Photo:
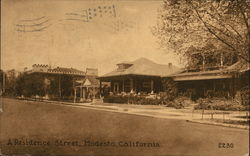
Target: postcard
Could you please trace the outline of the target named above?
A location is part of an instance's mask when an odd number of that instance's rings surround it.
[[[1,9],[0,118],[0,155],[6,155],[31,156],[35,155],[72,156],[249,156],[249,96],[250,12],[250,0],[220,0],[214,1],[202,0],[1,0]]]

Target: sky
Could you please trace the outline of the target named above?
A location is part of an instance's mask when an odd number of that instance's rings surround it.
[[[26,67],[30,69],[33,64],[47,64],[53,67],[70,67],[85,71],[86,68],[98,68],[99,76],[115,69],[118,62],[131,61],[144,57],[161,64],[167,64],[170,62],[180,67],[179,58],[173,54],[170,49],[160,49],[155,37],[151,34],[151,28],[156,24],[157,14],[157,10],[162,6],[162,1],[158,0],[137,1],[127,0],[120,1],[104,0],[32,0],[3,0],[1,11],[1,68],[5,70],[14,69],[21,71]]]

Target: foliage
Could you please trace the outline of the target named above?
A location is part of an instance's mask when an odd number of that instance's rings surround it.
[[[200,98],[198,101],[197,99],[198,105],[195,106],[195,109],[199,109],[212,110],[216,110],[233,111],[244,111],[249,110],[249,106],[245,106],[241,105],[238,101],[232,99],[218,98]]]
[[[16,71],[14,69],[6,71],[4,75],[5,77],[5,83],[4,81],[5,85],[5,92],[4,94],[9,96],[13,96],[15,95],[16,79]]]
[[[162,48],[171,48],[176,53],[183,57],[187,62],[192,63],[188,59],[195,51],[199,51],[203,53],[211,53],[215,55],[222,53],[229,55],[236,56],[249,62],[250,44],[250,28],[249,24],[250,16],[250,2],[243,0],[216,0],[212,1],[196,0],[165,0],[163,5],[159,12],[157,24],[152,30],[153,34],[157,37],[159,43]]]
[[[179,96],[177,97],[172,101],[167,102],[166,105],[168,107],[173,107],[177,109],[185,108],[186,107],[190,105],[191,101],[188,97],[183,96]]]
[[[32,74],[22,73],[17,77],[16,81],[15,94],[19,96],[23,95],[29,97],[33,95],[45,96],[43,95],[47,94],[51,95],[49,96],[64,98],[71,96],[73,89],[72,87],[73,83],[72,77],[64,75],[57,76],[59,75],[50,76],[42,74],[36,74],[38,73]],[[60,96],[59,87],[61,91],[61,95]]]
[[[188,99],[189,101],[191,100],[185,97],[179,97],[174,100],[170,101],[168,100],[164,100],[164,98],[147,98],[144,96],[140,96],[128,95],[124,96],[120,95],[110,95],[105,97],[104,98],[103,102],[110,103],[127,104],[131,104],[148,105],[165,105],[168,107],[172,107],[178,109],[186,107],[189,104]]]
[[[25,74],[27,73],[22,73],[17,77],[16,84],[16,94],[20,96],[21,95],[23,95],[29,97],[33,95],[37,95],[44,96],[45,94],[44,81],[44,77],[40,75],[34,75],[36,74],[31,75]]]
[[[112,95],[114,96],[105,96],[103,100],[104,102],[109,103],[125,103],[123,104],[128,103],[128,99],[126,97],[122,96],[116,96]]]
[[[164,92],[163,93],[162,92],[160,96],[162,97],[164,101],[173,101],[177,96],[178,90],[176,85],[176,81],[175,83],[172,79],[163,79],[162,82]]]
[[[249,106],[250,105],[249,101],[250,97],[250,90],[248,85],[247,87],[243,88],[240,90],[236,92],[235,100],[239,101],[242,105],[247,106]]]
[[[110,95],[105,97],[104,97],[103,101],[107,103],[111,103],[128,104],[134,104],[151,105],[158,105],[163,104],[163,103],[162,99],[158,99],[146,98],[145,96],[141,96],[127,95],[126,96],[120,95]]]

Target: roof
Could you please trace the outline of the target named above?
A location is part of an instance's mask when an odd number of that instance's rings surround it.
[[[227,68],[228,70],[235,71],[244,72],[250,70],[250,64],[248,62],[244,61],[240,61],[236,62],[236,63],[232,65]]]
[[[52,69],[48,69],[48,73],[56,73],[65,74],[80,75],[85,75],[85,72],[72,68],[68,68],[59,67]]]
[[[136,60],[131,62],[126,62],[126,64],[132,64],[131,66],[125,69],[117,69],[100,77],[100,78],[117,76],[128,75],[136,75],[155,76],[160,76],[169,75],[179,71],[179,68],[171,64],[171,65],[158,64],[146,58],[140,58]],[[120,63],[118,64],[122,64],[124,63]]]
[[[202,80],[215,79],[219,79],[232,78],[233,76],[233,74],[231,73],[239,72],[239,73],[247,71],[250,69],[249,67],[249,63],[243,62],[244,61],[239,61],[234,64],[225,68],[220,69],[216,70],[207,71],[193,72],[188,72],[182,71],[178,73],[167,76],[165,77],[171,77],[176,81],[180,81],[197,80]]]
[[[211,71],[207,71],[193,72],[185,72],[177,74],[174,74],[167,77],[172,77],[175,81],[179,81],[196,80],[202,80],[215,79],[219,79],[230,78],[233,76],[230,73],[225,70],[215,70]]]
[[[96,76],[86,76],[84,79],[76,81],[78,83],[79,83],[84,86],[99,86],[99,81]]]
[[[96,76],[86,76],[85,79],[85,81],[88,79],[92,85],[99,85],[99,81]]]

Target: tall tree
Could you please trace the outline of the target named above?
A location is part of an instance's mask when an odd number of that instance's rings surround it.
[[[156,36],[161,47],[167,47],[173,49],[174,52],[187,59],[192,54],[193,50],[190,50],[190,46],[201,51],[201,52],[210,51],[211,53],[216,52],[221,52],[232,55],[235,55],[239,58],[248,62],[249,62],[250,46],[250,1],[246,0],[165,0],[163,5],[159,12],[157,24],[152,30],[153,34]],[[209,48],[208,44],[212,44],[214,47]]]

